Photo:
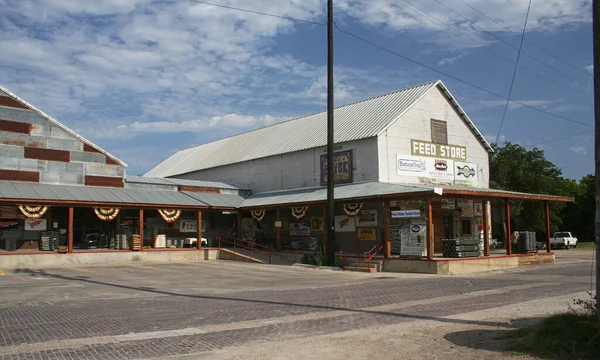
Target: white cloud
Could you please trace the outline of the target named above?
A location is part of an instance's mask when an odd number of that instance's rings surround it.
[[[123,124],[117,125],[114,131],[109,130],[98,134],[96,137],[105,138],[132,138],[139,134],[148,133],[166,134],[181,133],[202,133],[217,128],[220,130],[232,130],[236,132],[243,130],[270,125],[288,119],[287,117],[268,115],[255,116],[249,115],[242,115],[233,113],[220,116],[215,116],[210,118],[202,119],[178,121],[153,121],[149,122],[135,121],[129,124]],[[95,129],[89,129],[90,132]]]
[[[582,146],[574,146],[569,148],[573,153],[578,154],[587,154],[587,152],[586,147]]]
[[[591,65],[585,66],[585,69],[591,73],[595,72],[594,71],[594,67],[593,64]]]
[[[517,101],[520,103],[509,102],[508,107],[509,110],[515,110],[521,108],[525,105],[532,106],[540,108],[546,108],[550,105],[555,104],[561,100],[545,100],[541,99],[535,100],[528,100],[514,99],[512,100]],[[474,103],[470,108],[471,111],[480,110],[496,107],[506,107],[506,100],[481,100]]]

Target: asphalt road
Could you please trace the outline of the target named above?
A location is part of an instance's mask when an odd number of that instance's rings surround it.
[[[460,316],[503,307],[517,307],[521,304],[574,295],[590,290],[592,251],[557,251],[557,264],[464,276],[441,276],[406,274],[366,274],[304,268],[216,261],[161,265],[137,265],[12,271],[0,277],[0,359],[141,359],[175,357],[207,358],[220,357],[231,349],[244,349],[255,345],[294,340],[298,344],[308,343],[304,350],[309,358],[313,339],[353,331],[372,333],[373,329],[392,325],[399,329],[415,322],[433,322],[441,326],[455,324],[485,326],[498,325],[484,316]],[[262,355],[254,357],[290,358],[282,353],[271,356]],[[252,358],[244,352],[236,358]]]

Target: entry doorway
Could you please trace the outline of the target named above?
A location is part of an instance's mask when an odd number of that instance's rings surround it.
[[[452,214],[434,214],[432,220],[433,224],[434,244],[434,251],[442,251],[443,246],[442,241],[444,239],[453,239],[453,220]]]

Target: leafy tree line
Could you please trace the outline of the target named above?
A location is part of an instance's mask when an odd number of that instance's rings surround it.
[[[595,195],[595,177],[592,173],[578,180],[565,178],[559,168],[545,158],[544,151],[536,148],[529,150],[517,144],[506,142],[503,146],[493,145],[495,152],[490,155],[490,187],[510,191],[555,195],[571,197],[575,199],[575,203],[550,203],[551,233],[562,230],[573,232],[580,241],[593,241],[594,237]],[[546,233],[545,208],[543,202],[537,201],[519,201],[512,204],[511,219],[511,228],[524,231],[535,231],[540,236]]]

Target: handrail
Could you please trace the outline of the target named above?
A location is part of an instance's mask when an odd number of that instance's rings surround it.
[[[373,251],[377,248],[377,245],[376,245],[368,251],[363,253],[364,260],[367,260],[368,256],[370,256]]]
[[[368,252],[364,255],[367,256],[367,253],[370,255],[366,258],[364,259],[367,260],[369,270],[370,272],[370,264],[371,260],[375,257],[377,253],[383,249],[383,246],[380,246],[378,249],[376,245],[374,248],[373,248]],[[376,250],[372,253],[374,254],[370,254],[373,250]]]
[[[253,246],[248,246],[239,244],[240,240],[242,242],[250,243],[249,241],[242,239],[238,239],[228,236],[224,236],[228,239],[223,239],[223,235],[218,235],[216,236],[218,243],[218,249],[221,250],[221,242],[232,244],[235,252],[237,247],[249,250],[250,252],[250,257],[252,257],[252,251],[256,251],[268,254],[269,264],[273,263],[272,262],[272,255],[273,251],[270,247],[264,246],[257,244],[253,244]],[[255,245],[257,247],[263,247],[268,250],[254,249]]]

